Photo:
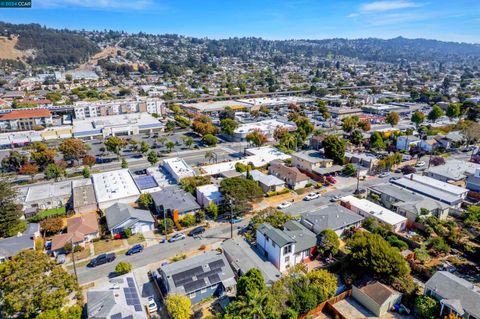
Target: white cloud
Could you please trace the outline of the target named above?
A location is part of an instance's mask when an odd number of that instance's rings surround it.
[[[358,17],[360,15],[357,13],[352,13],[350,14],[346,17],[351,18]]]
[[[38,7],[48,8],[57,7],[79,7],[96,9],[118,9],[139,10],[144,9],[152,5],[152,0],[39,0],[34,3]]]
[[[372,12],[378,12],[410,8],[420,7],[421,4],[414,2],[410,1],[398,0],[392,1],[378,1],[374,2],[366,3],[360,6],[360,11],[365,13]]]

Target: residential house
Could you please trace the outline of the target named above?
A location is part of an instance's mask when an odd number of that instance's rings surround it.
[[[284,226],[283,230],[274,227],[268,223],[263,223],[257,228],[256,235],[256,247],[260,249],[264,256],[282,272],[295,265],[309,260],[313,250],[316,246],[316,237],[314,233],[309,230],[297,221],[287,221]]]
[[[22,233],[20,233],[16,236],[9,237],[0,239],[0,263],[5,261],[11,257],[15,255],[21,251],[27,249],[35,249],[35,239],[40,237],[40,228],[39,224],[35,223],[28,223],[26,230]]]
[[[442,147],[447,150],[451,148],[454,148],[459,146],[464,142],[465,138],[463,134],[461,132],[457,131],[452,131],[454,132],[450,132],[446,135],[442,135],[440,134],[435,137],[435,138],[440,145]]]
[[[334,165],[333,160],[328,158],[324,157],[324,155],[317,151],[310,150],[308,151],[304,151],[298,152],[291,154],[292,160],[292,165],[300,169],[300,170],[316,174],[322,176],[339,172],[344,168],[340,165]]]
[[[473,283],[459,277],[446,271],[438,271],[425,283],[424,294],[430,296],[438,300],[441,305],[441,311],[438,316],[439,318],[447,315],[452,312],[457,316],[466,319],[476,319],[480,318],[480,289]]]
[[[115,277],[109,280],[107,283],[93,289],[87,290],[86,314],[88,319],[145,319],[150,318],[145,311],[144,306],[144,302],[140,299],[142,295],[137,283],[133,274],[130,273],[125,275]]]
[[[105,214],[108,228],[113,236],[114,235],[127,229],[131,230],[132,234],[141,233],[153,230],[155,222],[149,210],[136,209],[128,204],[116,203],[105,210]]]
[[[96,199],[95,192],[90,180],[87,180],[91,183],[84,185],[80,185],[73,188],[73,208],[75,213],[79,214],[96,211],[98,206]]]
[[[166,170],[175,180],[178,183],[183,178],[196,176],[194,170],[181,158],[168,158],[170,159],[165,159],[163,162],[163,166]]]
[[[74,246],[78,245],[83,246],[95,238],[99,237],[99,230],[96,213],[90,213],[77,216],[75,216],[67,219],[67,232],[62,234],[55,235],[52,239],[51,251],[55,254],[63,251],[66,243],[70,242]]]
[[[242,238],[234,238],[222,242],[221,247],[229,263],[237,277],[244,275],[251,269],[254,268],[259,269],[262,273],[264,280],[267,285],[271,285],[282,277],[278,269],[263,256],[260,253],[256,247],[250,245],[247,241]]]
[[[358,285],[352,285],[352,297],[369,310],[377,317],[381,317],[385,315],[391,309],[397,304],[401,302],[402,295],[403,294],[377,281],[376,281],[365,284],[357,286]]]
[[[306,187],[309,182],[309,177],[301,172],[298,168],[294,167],[289,167],[281,163],[277,162],[272,162],[269,168],[269,173],[284,181],[290,189],[298,189]]]
[[[425,209],[431,215],[435,216],[440,219],[444,220],[448,215],[450,207],[444,203],[412,192],[391,184],[386,183],[372,186],[367,189],[369,199],[375,202],[381,203],[381,205],[396,212],[401,215],[406,217],[410,222],[415,222]]]
[[[443,182],[454,183],[458,185],[463,184],[468,176],[474,175],[476,170],[480,168],[480,164],[475,163],[466,161],[458,160],[452,159],[454,160],[446,160],[445,164],[436,166],[431,166],[425,171],[424,175],[434,178]]]
[[[70,203],[72,195],[72,181],[62,181],[48,184],[36,185],[25,187],[19,189],[19,196],[17,200],[22,205],[27,217],[33,216],[39,211],[63,207]]]
[[[253,180],[257,181],[262,189],[265,193],[270,192],[277,192],[283,190],[285,187],[285,182],[282,180],[273,175],[268,175],[261,172],[257,170],[251,170],[253,171],[249,171],[249,173]]]
[[[214,202],[217,206],[221,204],[223,201],[223,197],[220,191],[218,186],[214,184],[210,184],[206,185],[200,186],[196,188],[196,198],[198,203],[204,208],[209,206],[211,202]]]
[[[345,152],[345,158],[348,163],[356,164],[367,169],[367,172],[374,172],[376,169],[379,159],[377,159],[374,155],[365,153],[355,153]]]
[[[234,294],[236,289],[236,283],[235,276],[226,258],[222,253],[215,251],[210,251],[199,255],[179,261],[162,265],[153,276],[156,278],[164,297],[173,294],[185,295],[191,299],[193,305],[207,298],[214,297],[220,297],[229,294]]]
[[[391,226],[394,231],[398,232],[402,231],[406,229],[406,225],[407,219],[404,217],[394,212],[372,202],[368,200],[364,199],[360,199],[351,195],[340,198],[341,205],[362,216],[366,218],[369,217],[373,217],[379,221],[387,225]]]
[[[187,214],[193,214],[201,208],[193,195],[176,186],[172,186],[170,187],[165,187],[162,191],[151,193],[152,198],[154,202],[156,213],[162,217],[164,216],[169,217],[167,216],[173,217],[175,211],[178,212],[179,217],[183,216]]]
[[[320,208],[301,214],[301,218],[300,223],[308,229],[317,235],[319,235],[323,230],[330,229],[336,232],[339,237],[347,229],[359,227],[364,218],[358,214],[354,213],[342,206],[335,203],[320,207]]]
[[[429,153],[433,152],[436,148],[440,146],[440,142],[439,144],[436,139],[432,137],[430,137],[425,140],[421,140],[418,144],[419,147],[426,152]]]
[[[400,136],[397,138],[396,147],[398,150],[402,150],[409,151],[412,145],[415,146],[419,143],[420,143],[420,139],[418,137],[411,135],[407,135],[409,136]]]
[[[390,181],[393,184],[418,194],[444,203],[452,207],[459,207],[468,194],[468,190],[464,188],[440,181],[436,179],[427,176],[423,176],[416,174],[410,174],[398,179]]]
[[[326,137],[326,135],[315,135],[311,137],[309,141],[310,148],[317,151],[323,148],[323,141]]]
[[[480,169],[477,169],[473,175],[469,175],[466,180],[466,188],[471,191],[478,192],[480,192]]]

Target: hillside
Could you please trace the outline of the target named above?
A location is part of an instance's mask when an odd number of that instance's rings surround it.
[[[76,64],[87,60],[90,56],[100,51],[97,45],[80,34],[76,32],[67,30],[59,30],[43,27],[37,24],[21,24],[17,25],[0,22],[0,36],[12,38],[19,37],[14,47],[18,55],[18,51],[22,52],[27,55],[26,61],[31,64],[60,65]],[[0,59],[6,59],[9,57],[1,55]],[[35,55],[27,54],[33,50]]]

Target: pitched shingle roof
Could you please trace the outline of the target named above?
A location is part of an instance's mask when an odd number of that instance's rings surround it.
[[[110,230],[129,219],[132,219],[132,225],[137,221],[150,222],[155,222],[149,211],[145,210],[136,209],[132,207],[128,204],[121,203],[117,203],[113,205],[106,209],[105,213],[107,222],[107,225]],[[131,225],[127,225],[129,228]]]

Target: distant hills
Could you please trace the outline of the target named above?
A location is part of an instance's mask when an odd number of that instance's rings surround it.
[[[307,58],[312,57],[343,56],[357,58],[363,61],[398,62],[402,60],[413,61],[465,62],[472,59],[476,61],[480,60],[480,44],[474,44],[449,42],[421,39],[407,39],[402,37],[386,40],[372,38],[349,40],[351,39],[299,40],[265,40],[258,38],[234,38],[217,40],[186,37],[171,35],[128,34],[121,32],[108,31],[104,33],[107,38],[123,37],[122,44],[144,51],[148,51],[148,45],[138,39],[145,38],[154,39],[154,45],[158,48],[164,46],[171,48],[177,45],[184,50],[199,52],[202,56],[219,57],[227,56],[248,59],[254,57],[260,57],[278,64],[286,63],[300,57]],[[29,52],[18,59],[22,59],[27,63],[37,65],[59,65],[78,64],[87,61],[89,57],[101,51],[95,39],[106,39],[97,33],[94,37],[83,31],[61,30],[43,27],[38,24],[13,24],[0,22],[0,36],[12,38],[18,35],[14,49],[20,52]],[[176,44],[175,39],[183,40]]]

